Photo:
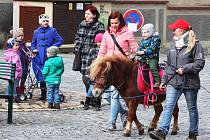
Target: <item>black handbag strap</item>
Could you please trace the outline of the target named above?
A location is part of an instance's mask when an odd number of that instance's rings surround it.
[[[124,52],[116,40],[116,39],[113,34],[110,34],[115,44],[118,48],[121,53],[125,56],[126,56],[125,52]]]

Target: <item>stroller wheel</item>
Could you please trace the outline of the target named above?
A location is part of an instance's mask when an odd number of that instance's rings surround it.
[[[23,95],[20,95],[19,97],[21,101],[23,101],[27,98]]]
[[[33,93],[29,92],[25,95],[27,99],[31,99],[33,95],[31,94]]]
[[[62,94],[59,95],[60,99],[60,102],[63,102],[65,100],[65,96]]]

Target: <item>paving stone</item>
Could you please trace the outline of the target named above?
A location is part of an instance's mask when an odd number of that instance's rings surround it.
[[[4,100],[0,100],[0,139],[7,140],[46,140],[105,140],[134,140],[138,139],[145,140],[149,140],[147,129],[154,113],[153,107],[145,108],[140,104],[137,110],[137,115],[142,124],[144,125],[145,131],[144,135],[139,136],[136,126],[133,124],[132,134],[130,138],[122,136],[123,129],[121,125],[119,116],[117,120],[117,131],[111,132],[107,130],[110,117],[110,106],[104,99],[101,111],[94,111],[93,106],[88,110],[82,110],[83,105],[80,105],[80,101],[85,99],[85,89],[81,80],[81,76],[79,72],[71,71],[71,66],[74,56],[71,54],[63,54],[65,66],[65,71],[62,78],[61,89],[64,93],[66,100],[61,105],[61,110],[52,110],[47,108],[47,102],[44,103],[38,100],[39,95],[36,91],[32,99],[28,100],[23,103],[15,104],[20,106],[21,109],[15,110],[13,114],[13,125],[7,125],[7,110],[2,108],[1,104],[5,104]],[[198,140],[210,140],[210,109],[210,94],[206,92],[202,87],[198,95],[199,123],[199,133]],[[180,130],[176,136],[168,135],[166,140],[185,140],[188,134],[189,120],[188,113],[184,96],[181,97],[178,103],[180,108],[179,119],[179,126]],[[210,90],[210,57],[206,57],[206,65],[204,69],[201,73],[201,80],[202,86],[209,90]],[[41,105],[31,109],[28,106],[32,107],[35,103]],[[161,61],[165,60],[165,55],[161,54]],[[0,52],[0,57],[2,56]]]

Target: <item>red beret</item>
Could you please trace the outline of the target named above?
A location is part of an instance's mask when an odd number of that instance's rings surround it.
[[[174,30],[178,28],[185,30],[189,30],[190,29],[190,25],[186,20],[182,19],[177,19],[176,21],[168,26],[169,29]]]

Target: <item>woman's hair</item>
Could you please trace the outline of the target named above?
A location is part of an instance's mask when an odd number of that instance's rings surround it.
[[[98,21],[98,20],[100,16],[100,15],[96,7],[92,5],[90,5],[86,7],[85,10],[85,11],[90,10],[91,13],[97,17],[95,17],[93,18],[95,22]]]
[[[125,22],[123,16],[120,12],[116,11],[115,11],[111,13],[108,18],[108,24],[107,29],[110,33],[110,31],[109,27],[111,26],[110,20],[113,19],[118,18],[118,19],[120,23],[118,30],[119,30],[127,24]]]
[[[188,41],[188,46],[186,50],[186,53],[190,52],[194,47],[196,42],[197,41],[196,36],[193,30],[192,31],[192,27],[190,27],[189,32],[188,36],[189,34]]]

